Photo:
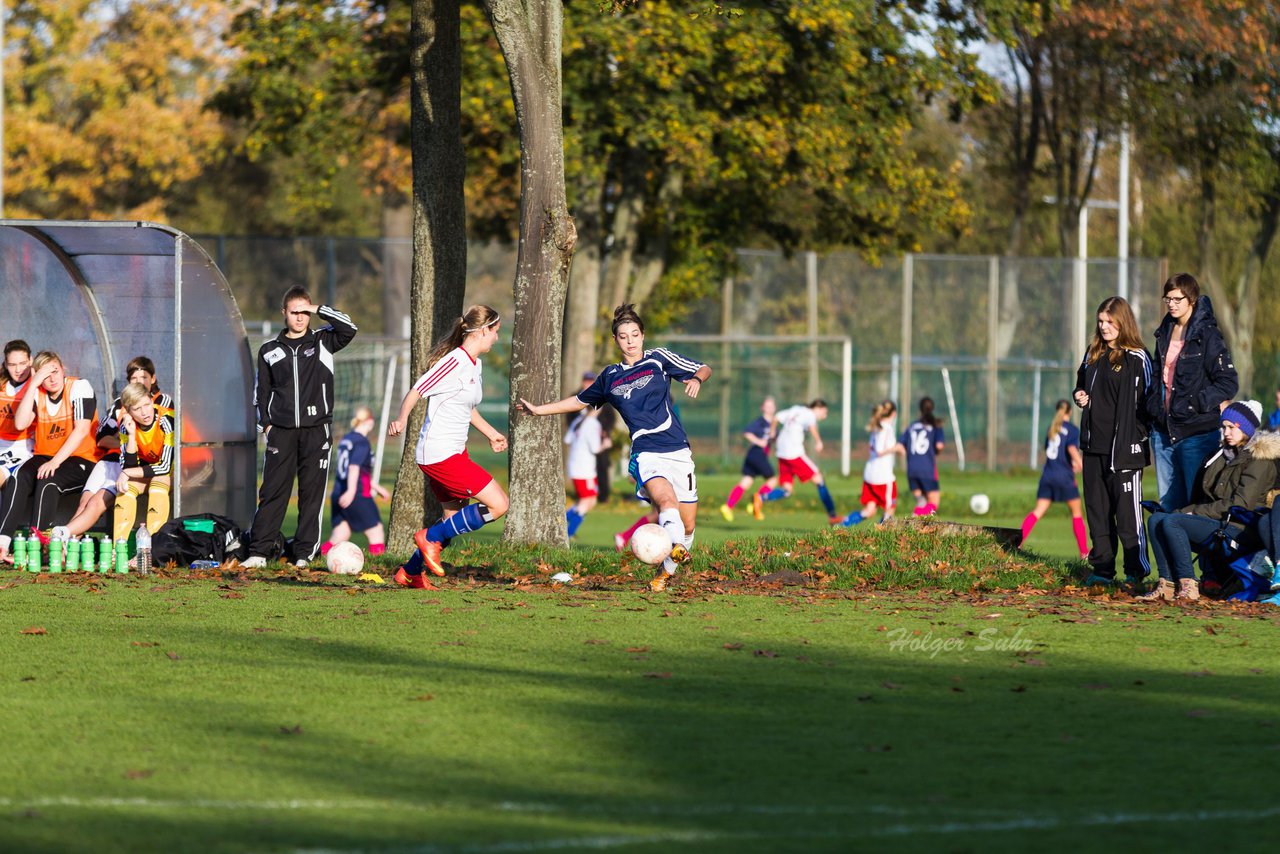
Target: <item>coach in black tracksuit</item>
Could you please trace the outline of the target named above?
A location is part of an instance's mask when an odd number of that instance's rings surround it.
[[[1118,548],[1122,549],[1127,582],[1137,587],[1150,571],[1142,512],[1142,469],[1150,464],[1146,402],[1152,391],[1152,364],[1128,304],[1120,297],[1106,299],[1098,309],[1098,331],[1078,371],[1074,399],[1083,411],[1080,425],[1085,508],[1092,545],[1088,560],[1093,570],[1086,584],[1110,584],[1115,580]]]
[[[273,554],[296,476],[298,483],[298,521],[292,555],[300,565],[314,558],[320,539],[321,522],[327,488],[334,389],[333,354],[351,342],[358,331],[348,316],[328,306],[315,306],[305,288],[295,287],[286,292],[281,304],[286,326],[281,334],[264,344],[258,352],[254,400],[259,430],[265,434],[266,451],[257,511],[254,518],[247,566],[261,566]],[[313,332],[309,327],[313,314],[330,322],[327,326]]]

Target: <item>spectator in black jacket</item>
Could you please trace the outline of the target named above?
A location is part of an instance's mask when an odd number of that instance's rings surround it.
[[[1073,400],[1083,411],[1080,430],[1086,515],[1092,544],[1088,559],[1093,571],[1086,584],[1114,584],[1118,546],[1123,549],[1125,571],[1129,585],[1137,591],[1150,570],[1140,502],[1142,497],[1142,469],[1150,464],[1146,404],[1152,386],[1152,367],[1130,306],[1124,299],[1114,295],[1099,304],[1095,335],[1078,371]]]
[[[275,554],[275,546],[296,476],[298,483],[298,521],[292,556],[301,567],[314,558],[319,542],[329,462],[334,389],[333,354],[349,344],[358,331],[348,316],[331,307],[314,305],[306,289],[296,285],[288,290],[281,301],[286,329],[259,349],[254,397],[259,431],[265,435],[266,447],[263,475],[246,566],[259,567]],[[313,315],[329,321],[329,325],[313,332],[309,327]]]
[[[1220,413],[1239,391],[1239,381],[1233,361],[1218,327],[1209,297],[1201,295],[1198,281],[1188,273],[1178,273],[1163,284],[1163,298],[1168,312],[1155,333],[1156,342],[1155,355],[1156,379],[1147,407],[1153,428],[1152,437],[1160,502],[1167,513],[1189,504],[1198,472],[1205,459],[1218,449],[1220,442]]]

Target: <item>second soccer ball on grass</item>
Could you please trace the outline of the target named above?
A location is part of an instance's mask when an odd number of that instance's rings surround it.
[[[651,565],[658,565],[671,554],[672,544],[670,536],[666,530],[658,524],[648,523],[638,528],[633,534],[630,541],[630,547],[634,555],[642,562]]]

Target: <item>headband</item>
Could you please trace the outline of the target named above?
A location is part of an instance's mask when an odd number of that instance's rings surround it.
[[[501,315],[495,315],[495,317],[490,321],[480,326],[472,328],[465,327],[465,317],[461,317],[460,321],[464,324],[463,329],[464,333],[469,333],[482,330],[499,323],[501,319]]]

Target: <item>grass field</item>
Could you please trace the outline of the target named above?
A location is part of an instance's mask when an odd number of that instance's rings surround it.
[[[0,851],[634,851],[1060,850],[1089,848],[1264,850],[1277,813],[1270,766],[1280,742],[1280,682],[1274,677],[1277,609],[1261,606],[1158,607],[1070,588],[1071,564],[1004,554],[990,541],[918,527],[826,533],[815,501],[804,497],[759,523],[704,514],[705,559],[830,572],[831,584],[802,587],[702,582],[656,597],[624,574],[575,586],[548,586],[537,564],[579,562],[628,571],[609,545],[615,521],[630,520],[632,508],[603,508],[571,552],[530,551],[526,558],[486,540],[456,551],[467,570],[437,591],[410,591],[300,571],[147,578],[0,574],[0,629],[10,641],[0,667],[6,748],[0,756]],[[950,555],[955,573],[888,573],[883,565],[929,540],[925,563]],[[965,564],[1021,590],[986,592],[962,572]],[[1013,502],[992,480],[993,519],[1020,518]],[[754,526],[770,526],[758,551],[742,543]]]

